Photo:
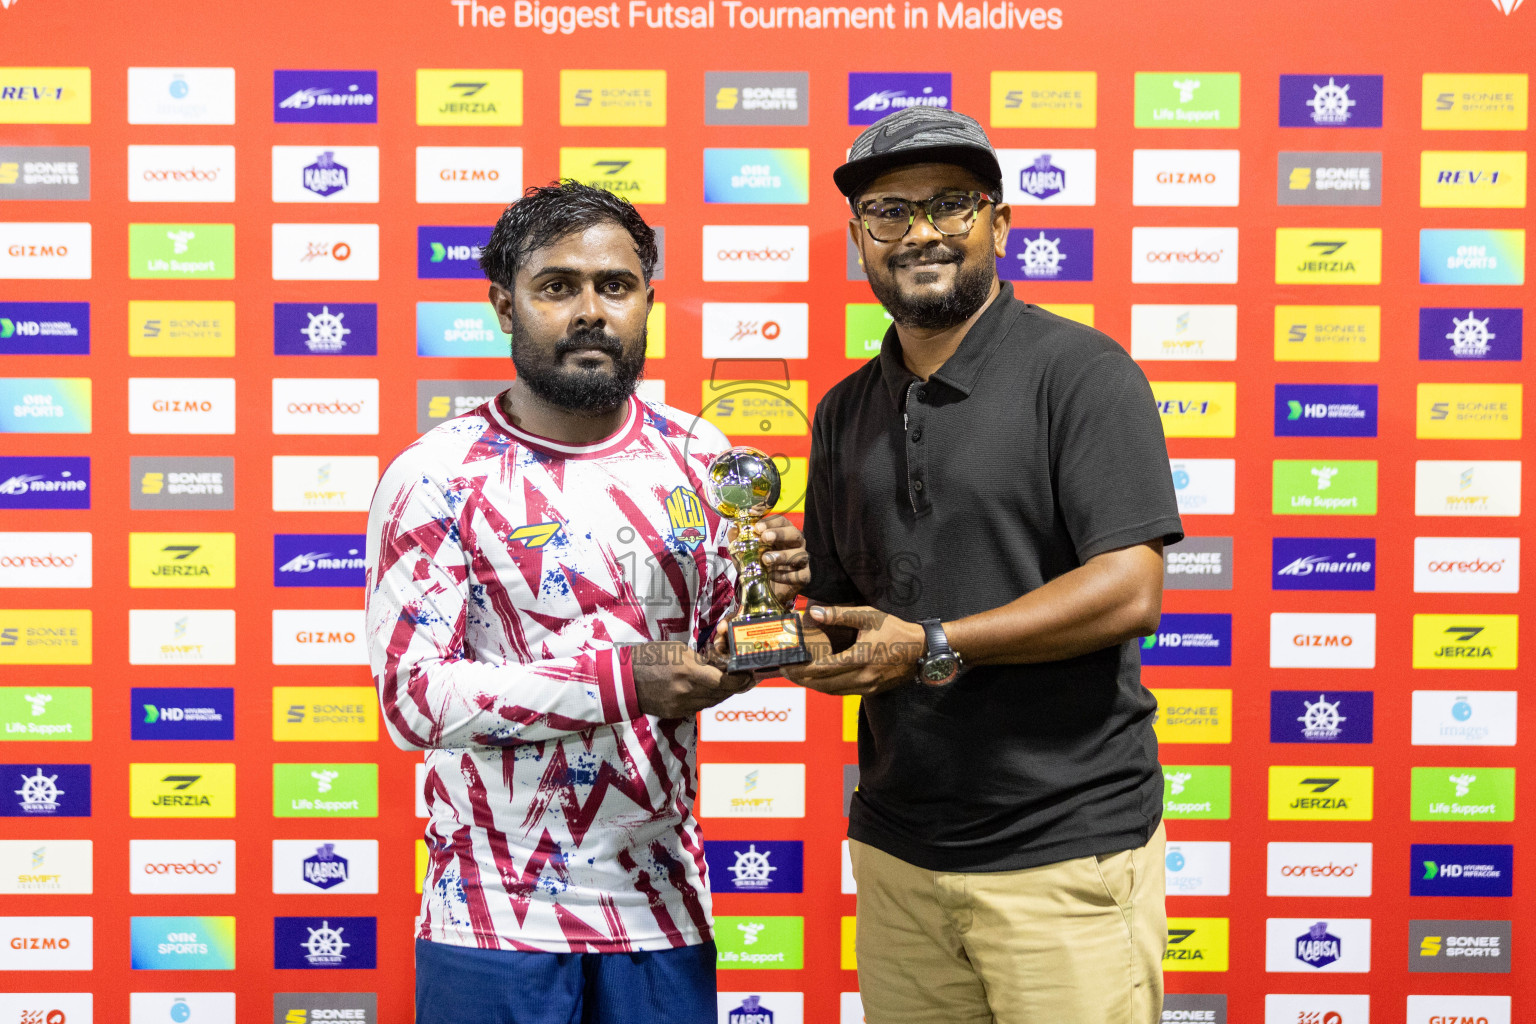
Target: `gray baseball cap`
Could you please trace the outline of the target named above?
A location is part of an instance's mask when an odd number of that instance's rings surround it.
[[[851,147],[848,161],[833,171],[834,183],[845,196],[850,197],[865,183],[887,170],[909,164],[931,162],[956,164],[971,170],[988,182],[1001,179],[1001,169],[995,152],[981,125],[971,117],[949,109],[926,107],[910,107],[883,117],[858,136]]]

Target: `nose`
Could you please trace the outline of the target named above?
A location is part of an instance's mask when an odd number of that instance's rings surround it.
[[[946,237],[933,226],[924,211],[919,210],[916,215],[907,234],[902,241],[907,247],[924,248],[936,241],[941,241]]]
[[[606,326],[602,310],[602,304],[595,284],[589,283],[582,288],[572,313],[571,329],[595,326]]]

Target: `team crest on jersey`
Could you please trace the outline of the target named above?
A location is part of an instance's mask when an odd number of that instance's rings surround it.
[[[685,544],[689,551],[697,550],[706,537],[707,523],[702,502],[694,492],[683,486],[678,486],[669,494],[666,505],[673,536]]]
[[[509,543],[520,542],[526,549],[541,549],[557,536],[561,528],[561,523],[550,521],[524,525],[516,528],[507,537]]]

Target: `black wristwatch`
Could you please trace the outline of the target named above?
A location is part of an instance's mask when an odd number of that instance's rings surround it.
[[[964,665],[960,657],[950,646],[939,618],[920,620],[919,624],[924,628],[926,636],[926,652],[918,659],[917,674],[919,681],[929,685],[942,685],[952,682],[959,674]]]

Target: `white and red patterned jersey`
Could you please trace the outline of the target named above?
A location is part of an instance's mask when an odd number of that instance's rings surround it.
[[[700,831],[692,810],[697,787],[694,720],[660,719],[639,712],[626,645],[668,639],[704,645],[733,600],[735,571],[725,547],[726,522],[699,499],[704,467],[730,444],[715,427],[669,408],[631,398],[624,427],[605,440],[586,446],[559,443],[517,429],[494,400],[429,432],[402,452],[383,475],[372,502],[368,534],[367,629],[370,660],[389,733],[402,748],[426,750],[429,865],[418,926],[421,939],[463,946],[557,952],[647,951],[701,943],[712,938],[711,903]]]

